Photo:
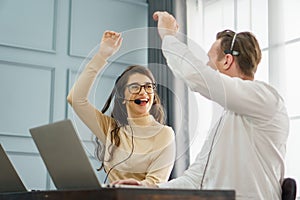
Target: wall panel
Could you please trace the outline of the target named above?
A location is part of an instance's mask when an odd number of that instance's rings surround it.
[[[131,29],[137,28],[146,27],[147,23],[147,7],[142,5],[128,3],[120,1],[102,0],[88,0],[84,1],[80,0],[73,0],[71,5],[70,28],[70,55],[75,56],[86,57],[93,48],[100,42],[102,34],[105,30],[111,30],[119,32],[127,31]]]
[[[52,110],[50,111],[52,98],[51,94],[55,88],[52,87],[54,76],[54,68],[27,64],[6,62],[0,62],[0,74],[1,96],[0,132],[2,133],[15,134],[24,136],[28,135],[28,127],[32,127],[40,124],[49,123]]]
[[[35,0],[28,0],[24,1],[20,0],[0,0],[0,25],[1,29],[0,34],[0,45],[11,46],[21,48],[32,49],[42,51],[54,51],[55,49],[54,41],[56,32],[56,0],[49,0],[45,1]]]

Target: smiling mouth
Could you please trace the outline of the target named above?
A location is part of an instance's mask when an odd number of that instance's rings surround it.
[[[149,102],[149,99],[139,99],[139,101],[147,103]]]
[[[149,101],[149,99],[135,99],[134,102],[135,103],[138,105],[145,106]]]

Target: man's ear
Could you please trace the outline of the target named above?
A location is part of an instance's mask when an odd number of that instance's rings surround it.
[[[223,69],[226,70],[230,69],[231,66],[233,62],[233,56],[230,54],[226,54],[224,60]]]

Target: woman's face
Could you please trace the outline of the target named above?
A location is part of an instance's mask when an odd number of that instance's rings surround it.
[[[136,73],[137,74],[132,74],[129,78],[127,83],[127,87],[125,89],[124,95],[126,100],[124,102],[126,105],[128,116],[128,117],[133,118],[140,117],[148,115],[153,103],[154,95],[154,90],[151,94],[151,90],[153,87],[151,79],[147,76],[142,74]],[[134,100],[138,100],[137,104]]]

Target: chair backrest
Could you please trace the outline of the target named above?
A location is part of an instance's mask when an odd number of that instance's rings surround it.
[[[290,178],[285,178],[282,185],[282,200],[295,200],[296,198],[296,193],[297,189],[296,182],[294,179]]]

